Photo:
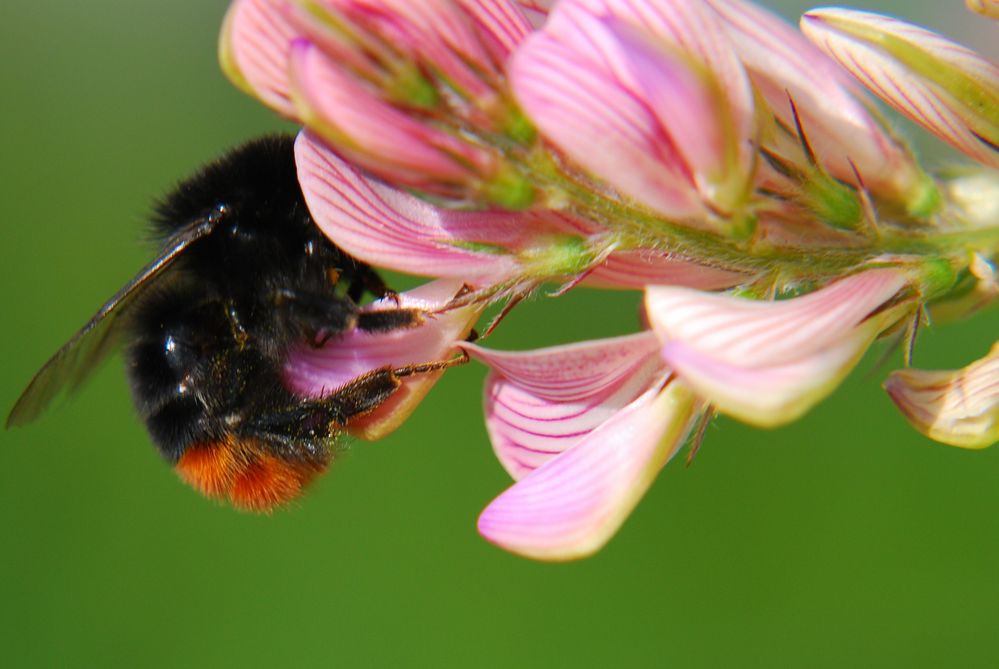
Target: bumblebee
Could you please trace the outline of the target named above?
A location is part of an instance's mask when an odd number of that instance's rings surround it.
[[[357,304],[365,296],[394,296],[373,268],[345,253],[323,235],[311,217],[297,180],[292,136],[272,136],[249,142],[204,167],[157,204],[151,226],[163,245],[159,254],[116,294],[40,369],[6,418],[8,427],[33,421],[63,388],[74,389],[119,344],[124,346],[127,372],[135,405],[157,449],[186,482],[208,497],[227,500],[237,508],[265,512],[294,498],[332,462],[334,440],[351,420],[375,410],[398,389],[404,376],[435,371],[456,363],[455,359],[373,371],[320,398],[301,397],[288,389],[280,373],[291,347],[305,342],[320,348],[354,327],[374,333],[418,326],[424,317],[420,310],[403,308],[363,312]]]

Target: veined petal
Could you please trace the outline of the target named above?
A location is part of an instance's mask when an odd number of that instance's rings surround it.
[[[582,9],[595,16],[614,17],[646,33],[656,42],[691,54],[694,59],[705,64],[718,80],[726,97],[726,105],[733,110],[731,122],[739,139],[748,140],[752,135],[754,105],[751,88],[742,64],[725,35],[718,17],[700,0],[672,0],[665,2],[654,0],[563,0],[558,6],[545,29],[561,34],[559,13],[576,13],[576,9]],[[739,149],[748,152],[750,147],[744,146]],[[585,36],[580,45],[585,48]]]
[[[475,175],[488,176],[495,170],[494,156],[487,151],[473,147],[458,138],[424,124],[388,103],[357,80],[337,68],[318,47],[307,41],[298,40],[293,45],[290,57],[292,98],[299,116],[308,126],[355,161],[376,173],[396,181],[417,187],[432,187],[439,182],[463,184]]]
[[[670,341],[663,345],[662,355],[667,364],[673,366],[680,377],[719,411],[751,425],[767,428],[775,427],[794,421],[831,393],[854,367],[886,324],[872,320],[858,328],[844,339],[816,352],[763,366],[753,365],[751,360],[740,364],[707,355],[683,341]]]
[[[355,379],[375,370],[387,367],[400,368],[408,365],[439,361],[448,358],[456,342],[466,338],[482,310],[480,306],[472,305],[439,313],[435,313],[456,295],[463,285],[458,280],[438,280],[398,295],[398,304],[393,298],[384,298],[365,307],[363,311],[376,311],[400,307],[419,309],[427,312],[424,322],[419,327],[374,333],[353,329],[318,349],[305,344],[297,347],[290,353],[284,368],[285,379],[291,389],[304,396],[321,397],[328,395]],[[408,416],[443,373],[439,371],[404,378],[402,386],[374,412],[348,424],[349,433],[364,439],[377,439],[396,429]]]
[[[680,341],[698,351],[724,362],[742,365],[765,366],[801,358],[838,343],[873,312],[890,300],[906,286],[907,278],[904,273],[890,269],[876,269],[852,275],[805,296],[778,301],[759,301],[674,287],[650,286],[646,292],[646,306],[652,327],[663,342]]]
[[[534,30],[525,12],[531,9],[519,6],[521,4],[507,0],[457,0],[475,22],[479,38],[489,50],[497,64],[503,64],[511,52]]]
[[[913,426],[930,438],[949,445],[967,448],[984,448],[999,441],[999,342],[987,356],[962,369],[943,371],[928,371],[909,369],[892,372],[885,384],[885,388],[895,403]]]
[[[704,209],[693,185],[692,177],[664,135],[657,119],[641,96],[614,77],[615,73],[592,58],[595,51],[603,61],[627,60],[626,47],[606,22],[583,18],[588,24],[579,28],[592,40],[589,53],[582,53],[547,33],[533,34],[512,57],[509,68],[511,83],[520,104],[543,133],[562,150],[590,172],[606,180],[626,195],[670,216],[691,217],[702,214]]]
[[[234,84],[285,116],[294,117],[295,111],[290,95],[288,68],[292,40],[298,35],[296,29],[290,24],[274,2],[267,0],[235,0],[226,14],[220,39],[219,55],[223,70]]]
[[[724,27],[756,87],[784,126],[793,130],[795,123],[789,98],[793,100],[808,139],[823,166],[838,178],[852,183],[856,182],[855,166],[869,189],[908,201],[919,198],[924,176],[904,148],[898,145],[867,110],[856,85],[839,66],[782,19],[756,4],[742,0],[708,0],[708,4],[722,17]]]
[[[717,290],[742,284],[750,278],[745,274],[699,264],[692,261],[649,250],[631,250],[613,253],[587,275],[584,284],[589,286],[636,289],[641,289],[650,284],[661,284],[709,290]]]
[[[696,412],[696,400],[681,383],[671,382],[664,389],[652,388],[619,411],[566,452],[549,461],[502,493],[480,515],[478,526],[483,537],[509,551],[534,559],[558,561],[583,558],[599,550],[614,534],[643,495],[661,468],[679,448],[688,432]]]
[[[656,379],[662,379],[664,369],[658,355],[658,342],[651,332],[635,335],[521,352],[499,352],[468,343],[459,345],[472,357],[490,366],[492,370],[485,387],[484,404],[486,423],[494,450],[503,467],[517,480],[577,443],[648,389]]]
[[[646,292],[646,309],[653,328],[663,343],[662,358],[693,389],[723,412],[755,425],[770,427],[793,421],[826,396],[843,380],[877,336],[912,307],[907,303],[891,304],[906,286],[906,275],[900,271],[872,270],[848,277],[806,296],[775,302],[762,302],[671,287],[649,287]]]
[[[865,12],[835,8],[808,11],[802,18],[802,32],[887,103],[974,159],[994,167],[999,166],[999,67],[970,50],[929,31],[890,17]]]
[[[363,176],[308,132],[299,135],[295,148],[299,179],[309,210],[324,233],[350,254],[374,265],[420,275],[461,277],[477,284],[495,283],[516,274],[518,270],[516,258],[504,250],[504,246],[521,244],[525,235],[534,234],[538,228],[524,223],[516,214],[465,212],[438,208],[414,196]]]

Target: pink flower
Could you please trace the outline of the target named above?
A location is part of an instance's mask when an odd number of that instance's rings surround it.
[[[661,282],[710,289],[729,287],[746,279],[744,274],[694,263],[669,253],[650,249],[613,252],[601,258],[600,245],[603,233],[599,226],[550,211],[532,211],[513,214],[499,211],[463,211],[436,207],[419,198],[362,175],[309,133],[302,133],[296,145],[299,179],[312,215],[327,235],[352,255],[379,266],[420,275],[460,278],[474,287],[514,284],[555,276],[570,278],[586,271],[586,282],[603,286],[639,288],[647,284]]]
[[[486,422],[497,456],[518,482],[492,502],[479,517],[479,530],[486,539],[517,554],[544,560],[566,560],[584,557],[598,550],[614,535],[662,467],[679,448],[699,413],[699,406],[683,385],[670,380],[669,374],[656,353],[657,342],[649,332],[638,335],[519,353],[501,353],[464,343],[465,350],[492,368],[485,390]]]
[[[510,64],[510,78],[519,102],[548,139],[579,164],[620,191],[668,217],[698,221],[714,208],[730,214],[744,204],[751,172],[752,100],[744,73],[711,12],[695,2],[643,3],[644,15],[630,2],[565,0],[557,5],[541,32],[532,35],[516,52]]]
[[[869,110],[870,103],[846,72],[784,20],[753,3],[743,0],[708,0],[708,4],[721,16],[725,30],[756,88],[784,128],[795,129],[795,111],[811,146],[824,168],[837,178],[855,184],[860,176],[865,186],[890,199],[918,202],[927,186],[927,178],[909,153],[882,125]],[[773,137],[764,137],[763,144],[780,156],[800,150],[797,141],[780,141]]]
[[[503,0],[455,0],[429,3],[398,0],[331,0],[303,3],[288,0],[236,0],[227,14],[220,47],[222,67],[235,83],[281,113],[304,123],[355,163],[395,183],[459,199],[472,192],[508,206],[520,206],[531,199],[531,186],[508,169],[499,150],[470,138],[458,122],[462,119],[479,127],[516,133],[519,122],[515,111],[499,91],[500,71],[508,53],[532,28],[515,4]]]
[[[646,308],[650,323],[662,342],[662,358],[682,379],[721,412],[761,427],[773,427],[793,421],[834,390],[881,332],[915,308],[915,296],[906,292],[910,280],[904,272],[892,269],[876,269],[849,276],[808,295],[774,302],[764,302],[667,286],[650,286],[646,292]]]
[[[485,538],[515,553],[539,559],[564,560],[585,557],[602,547],[618,529],[663,465],[674,455],[707,406],[755,425],[770,427],[792,421],[830,393],[855,365],[876,337],[915,308],[908,274],[896,270],[875,269],[842,279],[806,296],[770,303],[659,286],[647,290],[646,307],[654,332],[517,353],[503,353],[464,343],[461,347],[491,368],[484,394],[487,427],[497,457],[517,482],[489,505],[479,519],[479,529]]]

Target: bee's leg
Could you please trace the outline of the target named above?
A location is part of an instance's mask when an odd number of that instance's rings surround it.
[[[358,307],[351,299],[340,296],[283,289],[276,292],[274,300],[275,306],[281,313],[284,322],[291,332],[295,332],[313,346],[320,347],[332,338],[358,325]]]
[[[367,332],[386,332],[398,329],[404,329],[420,326],[424,321],[424,310],[410,308],[389,309],[360,312],[357,319],[357,327]]]
[[[391,298],[397,301],[397,293],[389,288],[374,268],[366,265],[359,264],[354,268],[353,277],[347,291],[347,295],[356,302],[360,300],[365,292],[371,293],[377,298]]]

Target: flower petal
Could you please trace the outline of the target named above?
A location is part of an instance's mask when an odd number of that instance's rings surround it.
[[[517,480],[575,444],[650,387],[653,381],[662,376],[664,370],[657,354],[658,342],[651,332],[641,334],[523,352],[499,352],[468,343],[460,344],[472,357],[490,366],[493,371],[486,383],[484,397],[486,423],[494,450],[503,467]]]
[[[288,67],[292,42],[297,35],[297,31],[272,1],[265,0],[236,0],[230,7],[225,17],[221,34],[219,52],[222,69],[237,86],[255,96],[268,106],[286,116],[294,117],[295,113],[290,94]]]
[[[672,147],[665,143],[663,130],[644,100],[592,57],[594,51],[604,61],[627,61],[627,47],[607,23],[583,15],[579,29],[591,40],[589,56],[546,33],[537,33],[529,38],[510,60],[509,73],[514,92],[525,111],[551,141],[587,170],[610,183],[626,195],[670,216],[681,217],[700,215],[704,211],[690,178]]]
[[[874,311],[894,297],[906,284],[906,274],[892,269],[878,269],[852,275],[805,296],[773,302],[753,300],[674,287],[649,287],[646,293],[646,306],[652,326],[663,342],[680,341],[695,350],[727,363],[762,367],[803,358],[839,342]]]
[[[751,425],[767,428],[775,427],[794,421],[831,393],[854,367],[883,328],[883,323],[870,321],[842,341],[803,357],[798,357],[766,366],[742,365],[711,357],[682,341],[673,341],[665,343],[662,353],[664,360],[675,369],[680,377],[719,411]]]
[[[292,350],[284,367],[285,380],[292,390],[304,396],[319,397],[326,396],[357,378],[375,370],[387,367],[396,368],[446,359],[457,341],[466,338],[482,310],[474,305],[439,313],[434,313],[455,296],[462,287],[461,282],[453,280],[438,280],[398,295],[398,303],[392,298],[384,298],[364,307],[365,312],[399,307],[420,309],[427,312],[424,323],[418,327],[374,333],[353,329],[318,349],[304,344]],[[442,371],[405,377],[401,388],[373,412],[351,422],[347,428],[350,433],[363,439],[378,439],[396,429],[407,417],[439,378]]]
[[[291,94],[298,114],[305,124],[354,161],[382,176],[415,187],[431,187],[441,182],[461,185],[475,175],[491,175],[495,167],[494,158],[488,151],[479,149],[447,133],[436,130],[389,103],[358,80],[341,70],[316,46],[306,40],[298,40],[293,44],[290,56]]]
[[[664,390],[651,389],[586,436],[573,448],[548,462],[501,494],[480,515],[478,526],[483,537],[509,551],[534,559],[560,561],[585,557],[597,551],[613,536],[643,495],[661,468],[678,449],[687,435],[696,410],[694,396],[681,384],[672,382]]]
[[[590,286],[641,289],[650,284],[662,284],[695,288],[703,290],[715,290],[732,287],[748,281],[751,277],[741,273],[699,264],[693,261],[650,250],[630,250],[613,253],[587,275],[584,284]]]
[[[829,8],[807,12],[802,18],[802,31],[815,43],[888,104],[976,160],[994,167],[999,166],[999,67],[970,50],[927,30],[887,16],[852,10]]]
[[[987,356],[962,369],[945,371],[928,371],[909,369],[892,372],[885,384],[885,388],[895,403],[913,426],[930,438],[949,445],[967,448],[984,448],[999,441],[999,342]]]
[[[793,421],[830,393],[846,376],[877,336],[912,307],[906,302],[888,306],[906,285],[906,275],[886,268],[853,275],[806,296],[775,302],[763,302],[669,287],[649,287],[646,292],[646,307],[652,327],[663,342],[662,358],[692,388],[721,411],[758,426],[771,427]]]
[[[515,245],[537,230],[512,214],[467,212],[437,208],[423,200],[363,176],[307,131],[299,135],[295,148],[299,179],[310,211],[323,232],[351,255],[377,266],[420,275],[461,277],[472,283],[494,283],[517,273],[517,263],[514,256],[504,250],[504,245]]]
[[[864,185],[877,191],[895,193],[907,199],[917,198],[922,182],[921,173],[905,150],[897,144],[866,109],[857,85],[841,68],[780,17],[755,4],[741,0],[707,0],[723,19],[723,25],[755,86],[785,127],[794,129],[795,123],[789,98],[793,100],[806,135],[818,158],[834,176],[852,183],[856,182],[855,166],[864,180]]]

